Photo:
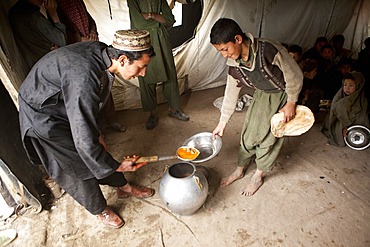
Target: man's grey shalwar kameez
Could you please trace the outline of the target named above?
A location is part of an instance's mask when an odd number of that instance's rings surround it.
[[[77,201],[93,214],[98,214],[106,208],[106,203],[98,184],[106,184],[117,187],[127,183],[122,173],[117,173],[116,170],[120,164],[109,154],[99,142],[99,130],[98,115],[108,97],[115,76],[107,70],[112,63],[107,53],[105,44],[98,42],[81,42],[60,48],[45,55],[32,69],[23,83],[19,92],[20,118],[21,133],[23,142],[31,160],[36,164],[42,163],[51,177],[68,193]]]

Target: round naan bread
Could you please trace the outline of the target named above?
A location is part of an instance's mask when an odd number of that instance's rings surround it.
[[[274,136],[279,138],[285,136],[297,136],[302,134],[306,132],[311,128],[315,121],[314,116],[310,109],[308,107],[301,105],[297,105],[296,110],[296,114],[293,120],[288,122],[284,122],[284,112],[274,114],[271,120],[271,131]]]

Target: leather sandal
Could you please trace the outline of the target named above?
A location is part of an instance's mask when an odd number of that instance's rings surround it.
[[[118,198],[126,198],[130,196],[133,196],[137,198],[142,199],[150,197],[154,195],[155,191],[155,190],[150,188],[137,186],[133,185],[129,185],[131,186],[131,192],[128,192],[124,191],[118,187],[117,190],[117,194]]]

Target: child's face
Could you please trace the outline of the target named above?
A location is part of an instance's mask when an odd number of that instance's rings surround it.
[[[327,42],[321,41],[316,44],[315,45],[316,50],[320,51],[322,46],[326,44],[327,44]]]
[[[289,52],[289,53],[296,62],[298,62],[300,57],[299,53],[297,52]]]
[[[240,44],[237,43],[239,42],[233,43],[234,42],[229,42],[225,44],[213,44],[214,47],[221,53],[224,58],[230,58],[235,60],[238,59],[241,53],[242,48]]]
[[[344,64],[340,67],[340,71],[342,75],[344,75],[350,72],[351,72],[351,65]]]
[[[313,69],[312,71],[308,72],[304,72],[304,76],[309,79],[313,79],[316,75],[317,71],[317,68]]]
[[[346,79],[344,80],[343,89],[344,92],[347,96],[353,94],[356,90],[356,82],[354,80],[350,79]]]
[[[322,52],[322,57],[325,59],[332,59],[333,53],[332,49],[328,48],[325,48]]]

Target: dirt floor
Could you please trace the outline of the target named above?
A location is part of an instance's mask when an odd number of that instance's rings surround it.
[[[326,144],[326,138],[319,132],[320,124],[316,124],[303,136],[286,138],[283,149],[277,160],[274,170],[267,176],[263,185],[253,197],[240,196],[240,190],[249,180],[255,168],[255,163],[250,166],[244,178],[225,188],[218,187],[221,178],[230,174],[235,168],[240,133],[246,110],[235,113],[226,130],[223,140],[223,147],[217,156],[209,161],[202,163],[211,169],[213,176],[206,202],[195,214],[188,216],[181,216],[171,213],[160,199],[158,191],[159,182],[166,167],[179,161],[173,160],[152,163],[131,174],[126,174],[129,181],[156,189],[157,193],[151,198],[143,200],[132,198],[118,200],[114,188],[103,186],[102,188],[108,202],[126,221],[125,226],[117,230],[108,228],[101,224],[96,217],[90,214],[67,195],[54,202],[50,210],[44,210],[36,215],[13,216],[1,225],[1,229],[8,228],[15,228],[19,236],[8,246],[131,246],[144,247],[149,246],[183,247],[265,246],[331,246],[360,247],[370,246],[370,150],[356,151],[349,148],[338,148]],[[183,94],[182,99],[184,110],[191,118],[189,122],[182,122],[167,116],[167,104],[159,105],[160,117],[159,126],[150,131],[144,129],[147,116],[141,109],[118,112],[115,119],[127,128],[126,132],[120,133],[109,131],[105,137],[110,151],[118,161],[126,155],[174,155],[177,148],[189,137],[199,132],[212,131],[217,124],[220,111],[212,104],[215,99],[223,95],[224,87]]]

